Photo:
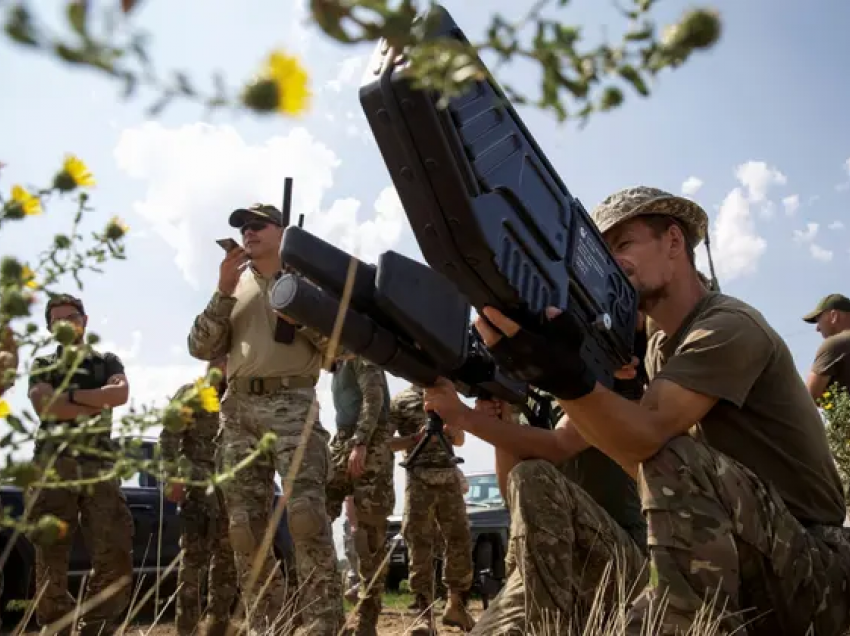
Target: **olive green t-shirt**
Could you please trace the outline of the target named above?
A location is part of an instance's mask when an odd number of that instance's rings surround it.
[[[817,351],[812,369],[812,373],[829,378],[828,387],[836,382],[850,391],[850,329],[824,339]]]
[[[651,381],[666,380],[693,391],[718,398],[718,403],[690,430],[692,434],[750,469],[764,482],[772,484],[794,516],[803,524],[842,525],[845,517],[845,502],[839,478],[827,441],[823,421],[797,370],[788,346],[757,310],[742,301],[714,291],[706,295],[685,319],[678,332],[669,337],[662,331],[656,332],[649,342],[646,363]]]

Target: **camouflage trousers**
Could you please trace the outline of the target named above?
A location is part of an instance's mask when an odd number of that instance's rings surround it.
[[[234,391],[231,386],[222,398],[220,411],[221,425],[219,450],[222,469],[229,470],[254,452],[265,434],[274,433],[276,438],[272,455],[251,468],[239,471],[222,485],[229,517],[229,531],[242,591],[242,603],[249,613],[252,631],[263,634],[273,622],[280,626],[287,608],[287,585],[271,551],[263,559],[250,593],[246,593],[252,574],[254,558],[263,541],[273,510],[274,484],[271,462],[286,486],[294,456],[300,445],[308,417],[313,418],[312,432],[307,439],[299,467],[291,484],[291,494],[287,504],[287,517],[295,553],[300,602],[297,613],[307,633],[317,636],[335,635],[343,620],[342,592],[330,522],[327,515],[325,490],[330,472],[328,445],[329,435],[318,420],[318,403],[313,389],[284,389],[273,393],[258,395]]]
[[[551,463],[540,460],[528,460],[517,464],[509,474],[507,504],[511,514],[511,536],[506,562],[507,582],[470,633],[482,636],[518,636],[528,634],[560,635],[590,633],[620,633],[615,626],[605,622],[607,610],[619,607],[629,600],[628,592],[636,586],[639,590],[646,578],[645,557],[636,543],[586,492],[566,477]],[[585,631],[593,608],[602,609],[601,623]]]
[[[118,479],[100,480],[89,486],[66,488],[46,488],[37,493],[32,489],[27,490],[28,505],[33,502],[29,519],[34,522],[46,515],[53,515],[67,526],[57,537],[34,535],[36,594],[45,589],[34,612],[39,626],[47,625],[76,610],[77,600],[68,592],[68,571],[69,559],[77,528],[80,527],[92,566],[83,601],[102,592],[125,577],[126,581],[103,602],[97,605],[82,618],[96,632],[96,625],[108,624],[118,618],[128,605],[132,590],[133,561],[132,552],[134,523]],[[96,478],[110,468],[97,460],[59,457],[53,465],[60,480],[67,481]],[[36,457],[35,462],[43,465],[45,460]]]
[[[638,482],[643,508],[648,524],[648,539],[651,562],[651,581],[632,607],[628,634],[640,635],[641,623],[663,604],[667,604],[661,634],[685,633],[695,622],[715,622],[721,634],[780,636],[839,636],[850,626],[850,528],[815,526],[804,527],[789,511],[776,491],[739,463],[687,435],[675,438],[641,466]]]
[[[201,616],[204,603],[202,592],[205,579],[207,583],[208,616],[217,624],[226,623],[238,591],[237,575],[233,553],[229,538],[227,512],[222,493],[218,488],[213,494],[207,494],[205,488],[189,487],[180,509],[181,534],[180,543],[183,555],[178,574],[179,591],[176,602],[176,624],[179,636],[189,636],[196,628]]]
[[[333,521],[340,516],[345,498],[352,494],[357,519],[356,530],[351,534],[357,557],[358,576],[361,583],[359,590],[361,613],[367,613],[376,620],[381,608],[381,600],[388,568],[384,562],[387,552],[386,538],[387,520],[395,505],[395,494],[393,482],[393,453],[383,439],[368,447],[363,474],[355,480],[348,473],[348,461],[353,445],[350,439],[337,435],[330,445],[333,474],[327,486],[327,509],[329,518]]]
[[[442,543],[440,551],[443,555],[443,580],[449,591],[465,592],[470,588],[473,578],[471,537],[467,512],[456,468],[414,468],[409,472],[405,488],[405,503],[402,532],[409,556],[409,584],[412,592],[425,598],[430,604],[434,599],[434,571],[435,543]]]

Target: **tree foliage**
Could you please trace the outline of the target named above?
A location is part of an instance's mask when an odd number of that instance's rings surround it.
[[[822,411],[826,420],[828,442],[844,487],[845,493],[850,495],[850,394],[846,388],[835,383],[818,399],[818,404]]]

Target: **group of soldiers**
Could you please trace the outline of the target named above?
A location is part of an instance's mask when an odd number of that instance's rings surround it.
[[[255,584],[250,579],[272,509],[275,471],[288,487],[287,520],[295,549],[296,615],[288,624],[305,635],[376,634],[385,567],[387,517],[394,507],[393,452],[412,449],[424,431],[427,411],[440,415],[451,443],[461,445],[467,432],[493,445],[497,477],[511,514],[508,578],[501,592],[476,623],[466,607],[472,571],[468,524],[458,472],[432,444],[407,475],[403,529],[411,560],[410,583],[422,611],[409,633],[434,634],[432,553],[416,534],[432,531],[435,518],[446,544],[444,579],[449,592],[442,622],[485,636],[580,631],[598,612],[625,606],[624,633],[686,633],[704,614],[720,633],[838,636],[850,627],[850,530],[844,528],[846,501],[814,397],[832,382],[848,380],[850,303],[844,296],[829,296],[807,317],[827,339],[807,382],[800,378],[787,345],[755,308],[720,291],[694,268],[694,249],[707,237],[708,217],[697,203],[648,186],[621,190],[600,203],[591,216],[640,296],[637,360],[619,371],[612,390],[601,386],[581,356],[584,334],[563,314],[551,309],[540,333],[530,333],[489,307],[474,323],[498,363],[552,400],[551,428],[531,426],[519,409],[495,399],[463,404],[452,384],[442,378],[433,387],[410,387],[390,399],[384,372],[368,361],[339,350],[331,368],[337,430],[333,440],[321,421],[315,392],[329,339],[269,307],[266,293],[282,272],[277,252],[284,228],[280,210],[262,203],[232,212],[229,223],[242,234],[242,245],[228,251],[221,263],[217,288],[188,331],[189,354],[224,370],[219,412],[161,441],[164,456],[192,455],[191,470],[232,472],[218,490],[196,493],[175,481],[169,491],[186,519],[177,618],[181,635],[199,628],[201,569],[209,566],[211,597],[201,631],[214,632],[229,621],[234,604],[243,607],[251,633],[264,634],[287,614],[288,581],[271,551],[262,556]],[[129,514],[117,483],[105,482],[93,491],[41,493],[36,509],[82,525],[94,562],[87,592],[92,595],[131,571]],[[61,345],[53,355],[36,361],[29,394],[41,417],[68,423],[80,415],[97,415],[126,402],[129,386],[120,361],[111,353],[94,353],[62,394],[50,366],[64,357]],[[36,585],[47,586],[35,614],[42,625],[73,607],[66,583],[67,540],[36,546]],[[348,497],[354,510],[352,537],[358,559],[358,603],[347,625],[331,527]],[[61,297],[47,305],[47,324],[64,319],[84,331],[87,318],[78,299]],[[112,622],[130,598],[122,591],[83,616],[83,628]],[[70,477],[103,467],[97,457],[61,455],[56,469]],[[275,433],[273,450],[243,466],[268,433]],[[37,463],[52,450],[48,440],[35,450]]]

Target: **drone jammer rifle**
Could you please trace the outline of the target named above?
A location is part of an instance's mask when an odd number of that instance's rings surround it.
[[[614,382],[613,372],[631,361],[637,316],[637,294],[579,200],[573,197],[481,60],[476,60],[487,76],[441,106],[439,94],[414,87],[404,55],[382,40],[369,66],[372,72],[360,89],[361,105],[425,260],[448,278],[479,312],[489,304],[531,331],[539,329],[547,305],[566,311],[585,333],[582,356],[601,383],[611,388]],[[434,5],[420,20],[421,31],[430,39],[469,43],[446,9]]]

